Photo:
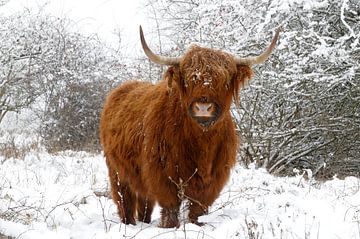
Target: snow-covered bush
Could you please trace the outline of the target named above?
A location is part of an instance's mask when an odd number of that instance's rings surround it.
[[[42,137],[46,149],[53,151],[70,149],[77,150],[98,150],[98,124],[100,112],[106,94],[115,82],[119,82],[122,77],[129,77],[124,64],[115,56],[113,51],[109,48],[94,35],[87,36],[76,31],[76,24],[69,19],[53,17],[42,12],[35,13],[27,10],[13,15],[0,17],[1,27],[0,36],[2,40],[0,44],[0,75],[1,79],[0,86],[0,122],[5,113],[13,111],[18,112],[22,109],[32,107],[41,122],[38,130]]]
[[[41,127],[41,133],[44,145],[48,151],[77,150],[84,150],[92,152],[100,150],[99,138],[98,134],[99,130],[99,120],[103,102],[106,94],[110,86],[96,79],[96,81],[82,82],[71,81],[66,83],[63,89],[51,98],[43,117],[43,123]]]
[[[356,0],[317,0],[313,1],[295,0],[262,1],[248,0],[242,1],[224,0],[201,0],[188,2],[175,0],[159,0],[148,3],[156,12],[156,20],[162,32],[173,40],[179,49],[184,49],[190,42],[199,42],[210,47],[220,48],[242,56],[259,53],[265,48],[271,38],[271,34],[280,24],[284,28],[280,41],[274,53],[266,64],[255,67],[255,78],[241,91],[241,104],[233,108],[242,141],[240,153],[244,162],[255,162],[260,166],[266,167],[270,172],[282,175],[292,173],[294,169],[311,169],[314,175],[320,177],[331,177],[335,174],[340,175],[359,175],[360,141],[360,83],[359,79],[360,71],[359,55],[360,51],[360,2]],[[348,166],[338,167],[344,164]]]

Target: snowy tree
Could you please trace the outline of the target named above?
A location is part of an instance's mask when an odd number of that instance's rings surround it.
[[[331,177],[335,174],[346,175],[358,175],[360,162],[360,85],[359,78],[360,2],[355,0],[296,1],[290,0],[264,1],[202,0],[192,1],[158,0],[149,2],[152,9],[156,9],[156,20],[163,35],[173,39],[175,48],[183,50],[190,42],[199,42],[210,47],[220,48],[241,56],[260,53],[266,46],[274,29],[282,24],[284,30],[281,34],[280,42],[267,64],[255,67],[255,78],[241,91],[241,103],[233,111],[242,140],[240,151],[241,158],[245,163],[256,162],[258,166],[266,167],[270,172],[278,174],[291,174],[294,169],[311,169],[316,177]],[[166,49],[173,54],[173,48]]]
[[[106,94],[115,82],[119,82],[124,78],[128,78],[129,74],[120,57],[116,56],[112,49],[108,47],[94,35],[87,36],[75,31],[77,25],[69,19],[53,17],[41,12],[35,13],[27,10],[7,17],[1,17],[1,29],[0,58],[2,63],[0,67],[1,80],[0,99],[0,116],[4,117],[7,112],[13,111],[17,112],[24,108],[33,107],[42,122],[39,129],[47,150],[81,149],[98,149],[98,124],[100,112]]]
[[[17,112],[23,108],[29,106],[36,98],[40,92],[40,82],[41,74],[37,62],[44,50],[41,45],[41,40],[36,35],[37,28],[42,28],[41,24],[36,26],[31,29],[27,27],[33,23],[23,21],[19,23],[21,16],[4,17],[0,18],[0,36],[2,40],[0,46],[0,122],[8,112]]]

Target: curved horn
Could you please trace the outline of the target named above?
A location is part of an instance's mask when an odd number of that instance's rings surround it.
[[[257,56],[251,57],[239,58],[241,57],[235,57],[236,64],[239,65],[252,65],[259,64],[264,62],[268,59],[272,52],[275,47],[277,41],[279,37],[279,34],[282,29],[282,27],[278,27],[280,28],[277,28],[275,35],[272,40],[271,43],[267,49],[261,54]]]
[[[145,40],[142,28],[140,25],[140,36],[142,47],[144,51],[144,52],[149,59],[155,63],[163,65],[176,65],[180,63],[180,58],[178,57],[166,57],[157,55],[152,52],[148,46]]]

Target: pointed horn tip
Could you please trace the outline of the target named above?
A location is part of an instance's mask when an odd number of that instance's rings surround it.
[[[139,29],[140,37],[141,40],[145,38],[144,37],[143,30],[141,25],[139,25]]]
[[[248,66],[259,64],[265,62],[269,57],[274,49],[279,38],[279,35],[282,30],[283,32],[283,26],[279,26],[276,30],[275,34],[270,44],[266,50],[261,54],[257,56],[253,57],[240,58],[236,58],[236,61],[238,65],[250,65]]]
[[[277,43],[279,38],[280,32],[284,30],[283,26],[280,26],[276,28],[275,34],[273,38],[273,43],[276,44],[276,41]],[[275,46],[274,44],[272,48],[276,47]]]
[[[284,31],[284,28],[281,24],[280,26],[276,28],[275,35],[278,36],[279,36],[280,32]]]
[[[153,62],[162,65],[175,65],[179,63],[180,62],[180,58],[178,57],[165,57],[157,55],[151,51],[151,50],[147,44],[143,33],[142,27],[143,26],[139,25],[140,37],[141,44],[144,52],[147,57]]]

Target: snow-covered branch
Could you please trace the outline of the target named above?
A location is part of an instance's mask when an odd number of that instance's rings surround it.
[[[356,35],[354,31],[349,25],[346,21],[345,19],[345,15],[344,13],[346,9],[347,11],[348,6],[347,4],[348,0],[343,0],[342,3],[340,13],[340,17],[341,21],[348,30],[350,33],[350,37],[354,37],[355,39]]]

